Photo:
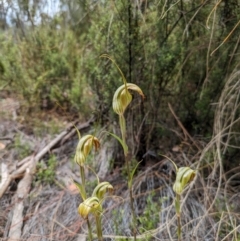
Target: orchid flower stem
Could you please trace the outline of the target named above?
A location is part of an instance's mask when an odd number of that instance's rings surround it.
[[[181,241],[181,211],[180,202],[181,196],[178,194],[176,194],[175,206],[177,217],[177,221],[178,225],[177,230],[178,241]]]
[[[87,216],[87,222],[88,230],[89,240],[92,241],[93,241],[93,238],[91,225],[89,220]]]
[[[136,241],[137,230],[136,225],[137,221],[134,208],[134,200],[132,188],[132,181],[129,179],[133,178],[131,176],[130,163],[129,158],[130,157],[126,156],[125,157],[127,168],[128,179],[129,187],[128,185],[130,200],[130,205],[132,216],[132,220],[133,218],[132,222],[133,232],[134,241]]]
[[[119,121],[120,127],[122,138],[124,145],[126,145],[126,122],[124,116],[125,115],[119,115]],[[128,153],[124,153],[126,157],[127,154]]]
[[[134,201],[132,189],[132,185],[130,186],[129,187],[130,203],[132,213],[133,221],[133,231],[134,241],[136,241],[137,230],[136,225],[136,217],[134,209],[134,204],[133,206]]]
[[[85,184],[85,171],[84,166],[80,165],[80,171],[81,179],[83,190],[83,195],[82,193],[83,197],[81,198],[86,199],[86,195]],[[87,222],[88,230],[89,240],[92,241],[93,239],[91,224],[88,218],[87,217]]]
[[[137,230],[136,227],[136,217],[134,209],[134,201],[132,189],[131,178],[130,162],[129,157],[127,152],[124,152],[125,158],[125,162],[127,167],[127,171],[129,187],[130,204],[133,221],[132,220],[133,231],[134,241],[136,241]],[[126,122],[124,116],[125,115],[119,115],[119,121],[122,137],[123,145],[126,146],[127,146],[126,141]],[[127,148],[126,149],[127,151]]]
[[[80,165],[80,170],[81,180],[83,188],[83,197],[81,198],[86,199],[86,195],[85,184],[85,171],[84,166]]]
[[[96,224],[97,230],[98,241],[103,241],[102,230],[101,219],[101,215],[97,214],[98,215],[95,215],[96,220]]]

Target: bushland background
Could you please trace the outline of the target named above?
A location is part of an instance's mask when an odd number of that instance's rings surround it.
[[[240,240],[239,185],[240,154],[239,150],[240,106],[240,6],[238,0],[224,0],[220,1],[206,0],[193,1],[127,0],[92,1],[88,0],[41,0],[0,1],[0,99],[1,127],[0,131],[1,162],[10,165],[15,165],[26,157],[38,152],[55,136],[65,129],[70,123],[88,123],[87,130],[93,133],[101,135],[103,129],[119,134],[116,115],[112,112],[112,98],[115,91],[122,83],[120,73],[108,59],[99,58],[101,54],[107,54],[115,60],[129,82],[137,84],[143,91],[146,98],[142,101],[136,94],[126,114],[127,118],[128,140],[133,166],[143,159],[136,174],[136,208],[139,215],[139,231],[156,229],[163,223],[171,223],[169,214],[174,196],[171,187],[174,176],[174,168],[160,155],[166,155],[172,158],[178,165],[191,166],[199,169],[199,175],[194,188],[195,192],[192,203],[188,204],[191,210],[196,210],[196,205],[201,205],[202,213],[194,212],[186,214],[186,226],[185,235],[201,220],[205,222],[203,226],[198,225],[198,230],[184,240]],[[78,138],[77,134],[63,144],[61,144],[39,161],[24,211],[21,240],[78,240],[84,221],[74,213],[80,201],[69,190],[68,182],[63,182],[67,176],[77,175],[72,161]],[[109,137],[103,136],[103,143],[107,164],[102,160],[95,164],[95,154],[90,163],[95,166],[100,176],[118,184],[118,180],[123,180],[118,194],[127,200],[125,195],[126,175],[122,151],[118,143],[112,142]],[[5,240],[9,235],[11,212],[17,201],[12,198],[22,177],[18,177],[11,181],[11,185],[1,199],[0,228],[0,238]],[[104,232],[110,240],[115,240],[114,235],[132,235],[124,213],[129,208],[122,203],[124,212],[120,214],[120,209],[114,211],[110,206],[117,206],[116,201],[107,206],[112,211],[110,221],[104,226]],[[163,237],[168,241],[175,237],[174,227],[166,226],[153,235],[152,240]],[[39,227],[40,209],[45,210],[57,206],[46,221],[50,226]],[[93,187],[94,178],[90,178],[89,185]],[[64,214],[68,216],[64,220],[58,221]],[[52,193],[62,198],[55,200]],[[161,185],[165,191],[158,192]],[[70,199],[73,203],[68,205]]]

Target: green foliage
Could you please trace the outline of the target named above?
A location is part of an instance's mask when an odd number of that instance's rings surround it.
[[[30,144],[26,141],[24,141],[20,134],[17,134],[15,138],[13,146],[16,151],[19,161],[20,160],[26,157],[27,156],[29,156],[32,150],[31,149]]]
[[[45,164],[41,162],[37,164],[37,170],[36,181],[42,183],[49,184],[53,184],[55,180],[55,175],[57,163],[57,159],[55,155],[51,154],[47,162],[47,164]]]
[[[6,89],[13,91],[20,96],[24,97],[28,108],[35,111],[41,108],[46,109],[58,108],[59,106],[68,112],[80,109],[82,101],[88,101],[87,95],[83,95],[88,88],[86,84],[82,82],[80,69],[81,61],[80,57],[81,49],[71,30],[60,30],[55,26],[50,26],[40,25],[28,33],[28,35],[16,42],[11,37],[3,39],[1,46],[1,55],[5,56],[3,63],[6,70],[3,75],[4,83],[8,83]]]
[[[119,227],[122,221],[124,214],[124,210],[118,209],[114,209],[112,212],[111,216],[113,223],[113,227],[112,227],[114,231],[115,234],[117,235],[121,235],[121,230],[119,230]]]
[[[129,171],[128,169],[128,167],[125,165],[123,165],[121,173],[123,177],[127,178],[128,177],[128,170],[130,173],[130,174],[135,175],[137,175],[137,171],[136,168],[139,164],[139,162],[135,159],[133,159],[129,161],[129,167]],[[131,180],[129,180],[132,184],[133,175]]]
[[[167,122],[168,129],[175,126],[167,106],[168,102],[172,104],[181,121],[191,134],[209,135],[213,122],[213,115],[214,109],[211,104],[219,98],[226,74],[225,68],[219,62],[224,65],[230,57],[226,55],[232,52],[234,47],[227,44],[223,46],[223,54],[221,58],[217,55],[210,58],[208,63],[205,62],[208,55],[208,42],[211,37],[211,32],[206,30],[204,24],[212,7],[207,4],[196,14],[195,10],[199,7],[196,3],[190,4],[184,1],[182,7],[187,14],[182,17],[177,4],[167,12],[167,6],[162,2],[157,4],[153,1],[139,9],[131,8],[131,15],[128,11],[130,1],[120,1],[103,6],[99,4],[95,12],[91,12],[89,18],[93,21],[85,35],[87,41],[92,43],[89,47],[90,51],[84,51],[85,61],[84,78],[88,80],[94,92],[97,96],[97,107],[101,114],[110,116],[112,120],[116,119],[110,113],[112,94],[120,83],[120,78],[116,77],[116,69],[112,67],[108,60],[99,63],[98,56],[105,52],[114,57],[126,77],[127,81],[138,84],[142,89],[148,100],[143,106],[133,102],[134,109],[127,113],[127,119],[134,119],[132,130],[128,130],[130,136],[137,134],[137,130],[146,114],[148,115],[143,124],[139,151],[145,153],[148,146],[159,146],[154,137],[156,132],[158,121]],[[219,38],[221,30],[214,32],[213,40]],[[177,138],[171,134],[172,139]]]
[[[212,3],[208,2],[203,6],[196,2],[181,1],[178,3],[151,1],[134,6],[131,2],[127,0],[113,2],[100,1],[94,4],[90,1],[67,1],[61,0],[62,7],[58,15],[53,16],[41,15],[40,23],[33,27],[31,22],[27,17],[29,26],[24,28],[17,27],[14,36],[10,30],[0,33],[0,54],[1,58],[0,67],[0,87],[5,89],[23,98],[25,102],[23,110],[37,111],[41,109],[62,109],[67,113],[80,113],[86,116],[90,115],[91,110],[96,110],[102,125],[107,121],[115,121],[117,117],[112,114],[111,109],[112,94],[121,83],[117,70],[112,65],[109,60],[100,61],[99,56],[105,52],[114,58],[121,68],[128,82],[135,83],[141,87],[148,100],[143,104],[132,102],[133,109],[126,114],[126,119],[134,119],[133,128],[128,130],[129,134],[140,137],[137,156],[142,156],[146,151],[148,147],[156,148],[160,145],[155,140],[155,135],[159,122],[167,122],[166,128],[172,129],[175,124],[167,106],[170,102],[186,129],[192,134],[209,135],[213,122],[213,104],[218,100],[226,78],[238,62],[237,58],[235,44],[238,38],[237,32],[233,32],[229,41],[225,42],[215,54],[209,57],[211,51],[215,49],[232,29],[239,18],[239,13],[236,9],[234,0],[217,7],[216,18],[209,16],[212,10]],[[27,14],[27,9],[31,12],[34,22],[37,11],[42,11],[43,4],[36,4],[19,7],[22,16]],[[225,16],[226,12],[231,15],[230,20]],[[21,27],[21,20],[14,19]],[[138,126],[142,126],[139,136]],[[171,135],[170,139],[176,139],[175,135]],[[207,19],[208,25],[211,29],[206,28]],[[145,121],[141,123],[144,117]]]
[[[141,233],[155,228],[158,226],[159,220],[160,217],[159,217],[161,210],[161,205],[162,201],[160,200],[155,201],[155,194],[153,193],[151,194],[149,194],[146,201],[146,205],[142,215],[138,217],[138,221],[140,225],[139,228],[139,229]]]

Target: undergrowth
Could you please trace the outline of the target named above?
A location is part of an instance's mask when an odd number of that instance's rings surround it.
[[[46,163],[42,162],[38,163],[37,166],[37,170],[35,180],[36,183],[49,184],[53,184],[55,180],[55,176],[57,164],[57,159],[55,155],[53,154],[49,156],[49,158]]]
[[[17,156],[19,159],[20,160],[29,155],[30,155],[31,151],[31,147],[29,142],[28,141],[24,141],[21,135],[22,134],[17,134],[15,137],[13,145],[15,149]]]

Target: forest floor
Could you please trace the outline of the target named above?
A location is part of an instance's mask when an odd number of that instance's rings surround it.
[[[13,99],[9,98],[0,101],[0,200],[0,240],[74,240],[78,241],[87,240],[86,222],[76,213],[81,200],[78,192],[72,180],[79,180],[79,171],[73,160],[78,138],[74,125],[83,134],[90,130],[93,120],[71,123],[64,118],[52,113],[42,113],[36,118],[28,117],[24,119],[16,114],[20,104]],[[183,200],[182,220],[184,240],[240,240],[240,184],[230,185],[231,179],[225,175],[219,187],[214,177],[210,182],[210,174],[206,179],[198,174],[197,179],[191,189]],[[154,160],[149,164],[139,169],[133,181],[135,211],[138,218],[138,240],[176,240],[176,217],[174,209],[174,195],[172,187],[175,176],[175,172],[170,162],[164,157],[159,160]],[[122,168],[114,168],[104,159],[111,159],[111,144],[105,143],[107,147],[98,155],[94,156],[95,164],[91,163],[101,181],[109,181],[114,187],[114,196],[104,203],[103,230],[105,240],[133,240],[130,222],[131,218],[126,177]],[[170,152],[163,153],[185,166],[197,161],[208,144],[194,140],[202,150],[198,151],[194,154],[178,146],[173,147]],[[87,174],[87,182],[89,189],[89,196],[97,181],[96,177],[90,170]],[[234,175],[238,175],[235,170]]]

